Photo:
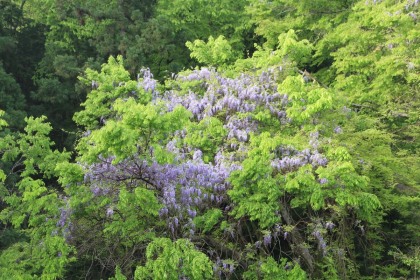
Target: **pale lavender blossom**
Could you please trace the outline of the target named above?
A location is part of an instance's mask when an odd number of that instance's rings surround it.
[[[336,126],[334,129],[334,133],[339,134],[343,133],[343,129],[339,126]]]
[[[270,246],[272,241],[272,237],[269,233],[268,235],[265,235],[263,239],[263,242],[266,247]]]
[[[151,69],[146,68],[142,68],[138,76],[139,78],[142,77],[139,82],[145,91],[149,91],[154,92],[156,88],[157,84],[157,81],[153,79],[153,75],[150,70]]]
[[[57,222],[57,226],[62,227],[64,227],[66,224],[69,217],[71,213],[71,211],[65,208],[60,208],[60,218]]]
[[[327,253],[327,246],[325,241],[319,230],[317,230],[313,232],[313,234],[317,240],[318,244],[318,248],[322,251],[324,257]]]
[[[203,154],[201,150],[196,150],[193,155],[193,159],[194,161],[198,161],[201,162],[202,160],[202,158]]]
[[[92,192],[94,196],[99,196],[103,193],[102,192],[101,188],[100,188],[96,186],[92,186],[91,189]]]
[[[112,207],[108,207],[106,211],[106,216],[108,217],[112,217],[114,213],[114,211]]]
[[[208,68],[204,68],[204,67],[200,69],[199,74],[201,78],[209,80],[207,79],[210,79],[212,73]]]
[[[413,12],[408,13],[408,15],[415,21],[417,21],[417,15]]]
[[[329,230],[330,230],[334,229],[335,225],[335,224],[329,221],[325,223],[325,228]]]
[[[321,155],[323,154],[316,153],[310,156],[310,162],[311,162],[313,166],[326,166],[328,162],[328,161],[325,156]]]
[[[327,184],[328,182],[329,181],[325,178],[321,178],[320,180],[319,178],[319,183],[322,184]]]

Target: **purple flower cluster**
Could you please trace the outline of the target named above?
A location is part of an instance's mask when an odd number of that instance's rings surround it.
[[[230,262],[232,261],[222,260],[221,260],[218,256],[214,265],[213,269],[216,275],[218,275],[219,278],[222,278],[222,274],[224,274],[226,276],[230,275],[234,272],[235,268],[235,265]]]
[[[325,241],[319,230],[315,230],[313,233],[313,234],[316,239],[318,243],[318,247],[322,252],[324,257],[327,253],[327,246]]]
[[[323,155],[319,153],[317,151],[311,155],[309,159],[309,161],[314,167],[319,166],[326,166],[328,162],[327,158]]]
[[[109,190],[108,188],[101,187],[95,184],[93,184],[93,186],[92,184],[90,188],[91,190],[91,191],[95,197],[106,195],[108,194]]]
[[[66,208],[67,207],[62,207],[58,210],[60,210],[60,216],[59,220],[58,220],[56,225],[59,227],[65,227],[68,222],[69,218],[71,214],[71,210]]]
[[[199,70],[195,70],[193,71],[189,74],[185,76],[180,77],[181,80],[186,81],[195,81],[208,80],[211,78],[212,74],[213,71],[214,73],[214,69],[202,68]]]
[[[281,158],[276,158],[271,161],[271,166],[276,170],[280,172],[288,172],[296,170],[300,167],[307,164],[311,164],[315,167],[320,166],[324,166],[329,162],[326,158],[316,150],[312,152],[308,149],[302,151],[298,151],[294,150],[293,152],[282,153]],[[290,154],[287,156],[282,156],[286,154]]]
[[[319,139],[319,132],[317,131],[310,133],[310,140],[309,144],[311,145],[313,149],[317,149],[319,144],[318,137]]]
[[[319,183],[323,185],[328,183],[328,180],[325,178],[321,178],[320,180],[319,178]]]
[[[106,211],[106,216],[108,217],[112,217],[114,213],[114,209],[112,207],[108,207]]]
[[[60,229],[61,229],[63,235],[66,239],[70,239],[71,235],[72,223],[70,218],[73,212],[69,205],[67,197],[64,197],[63,200],[67,204],[62,207],[59,208],[60,212],[60,216],[56,224],[57,228],[58,229],[53,231],[53,235],[57,234],[57,230]]]
[[[268,234],[264,236],[263,240],[264,246],[268,247],[270,246],[272,241],[272,238],[271,234]]]
[[[91,165],[85,175],[85,180],[91,184],[91,191],[95,196],[106,195],[111,195],[115,193],[112,189],[114,184],[116,189],[123,182],[129,187],[135,187],[141,184],[145,184],[154,188],[157,192],[160,200],[164,206],[159,213],[162,218],[166,218],[173,233],[180,225],[186,226],[186,223],[191,223],[191,219],[197,216],[198,212],[203,210],[209,205],[217,206],[222,204],[227,198],[226,192],[229,187],[227,179],[232,171],[240,168],[233,164],[229,165],[220,154],[216,164],[210,163],[204,163],[201,158],[203,152],[196,150],[192,159],[190,159],[178,164],[160,164],[155,161],[149,162],[145,160],[137,159],[126,160],[114,165],[112,163],[112,158],[104,159],[99,163]],[[115,211],[109,206],[106,210],[106,216],[111,217]]]
[[[334,133],[339,134],[343,133],[343,129],[339,126],[336,126],[334,129]]]
[[[230,116],[227,118],[227,122],[224,126],[224,128],[228,130],[228,139],[232,139],[236,138],[237,140],[241,142],[245,142],[248,140],[248,136],[250,132],[252,132],[256,131],[258,126],[257,122],[250,117],[240,118],[236,116]]]
[[[153,75],[150,70],[151,69],[146,68],[142,68],[144,69],[141,69],[139,75],[138,73],[139,86],[143,88],[145,91],[149,91],[153,93],[155,90],[157,85],[157,81],[153,79]]]
[[[288,122],[285,110],[288,100],[287,95],[278,93],[274,70],[270,70],[262,73],[259,77],[254,77],[247,75],[242,75],[236,78],[227,78],[220,76],[212,69],[203,68],[200,70],[196,70],[186,76],[179,77],[178,80],[183,81],[203,81],[204,94],[197,94],[191,91],[186,94],[177,94],[173,91],[164,92],[161,97],[166,103],[169,111],[173,110],[177,105],[181,105],[191,111],[197,120],[201,120],[206,117],[215,116],[224,116],[230,129],[236,129],[229,135],[242,139],[239,141],[245,141],[249,137],[245,134],[251,131],[256,131],[257,126],[254,124],[247,130],[242,130],[234,125],[229,125],[229,119],[236,113],[248,113],[253,112],[258,109],[268,109],[272,115],[279,119],[283,124]]]
[[[325,227],[326,229],[331,231],[332,230],[334,229],[335,225],[335,224],[329,221],[325,223]]]

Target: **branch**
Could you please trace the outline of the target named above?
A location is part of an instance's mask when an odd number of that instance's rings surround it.
[[[314,258],[310,253],[308,248],[306,248],[304,244],[304,240],[302,236],[295,226],[290,234],[292,240],[288,239],[287,240],[291,246],[293,243],[296,247],[296,251],[295,253],[299,255],[304,261],[307,268],[312,275],[314,268]],[[290,214],[291,210],[285,198],[282,202],[281,214],[284,220],[286,221],[287,225],[291,225],[294,226],[295,222]]]

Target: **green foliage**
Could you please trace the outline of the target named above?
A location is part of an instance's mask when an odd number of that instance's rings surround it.
[[[108,209],[111,209],[115,212],[121,213],[119,215],[112,218],[105,226],[103,232],[110,237],[119,235],[123,238],[127,238],[132,245],[135,242],[141,242],[150,239],[155,233],[147,233],[147,227],[151,224],[149,219],[157,219],[158,211],[161,207],[156,198],[153,191],[138,187],[131,192],[124,188],[120,188],[120,191],[118,201],[115,205],[108,205]],[[145,232],[141,235],[136,234],[141,230]]]
[[[158,2],[157,9],[158,14],[170,20],[174,27],[175,31],[182,31],[188,34],[187,40],[194,39],[203,39],[207,38],[211,35],[217,35],[221,34],[228,38],[232,38],[237,40],[242,28],[242,24],[246,21],[244,17],[244,8],[248,1],[234,1],[230,0],[218,1],[199,1],[195,0],[181,1],[169,1],[165,0]]]
[[[287,58],[292,61],[299,65],[305,65],[310,61],[311,57],[312,46],[309,41],[305,39],[301,41],[297,41],[298,38],[293,29],[290,29],[287,33],[283,33],[279,35],[278,40],[279,43],[278,48],[279,50],[278,55],[283,58]]]
[[[420,248],[418,247],[414,247],[412,251],[409,255],[402,252],[397,248],[392,248],[394,249],[388,253],[395,258],[397,260],[406,266],[410,267],[410,270],[412,270],[415,280],[417,273],[420,273]]]
[[[220,67],[234,61],[237,56],[233,51],[228,41],[223,37],[225,36],[221,35],[215,39],[211,35],[208,39],[207,43],[201,40],[196,40],[193,42],[187,41],[186,45],[191,52],[190,56],[195,59],[202,64],[216,67]]]
[[[319,0],[312,1],[308,0],[299,1],[289,0],[278,0],[272,1],[264,0],[262,1],[251,1],[247,8],[247,12],[251,17],[251,22],[256,25],[255,32],[265,38],[265,45],[270,48],[275,48],[277,41],[279,35],[293,29],[297,31],[309,40],[314,41],[321,37],[327,32],[331,30],[347,16],[351,11],[351,7],[355,1],[344,1],[335,0],[333,1]]]
[[[419,1],[260,0],[187,1],[114,1],[2,0],[0,7],[0,275],[15,279],[176,279],[180,278],[197,279],[303,279],[416,278],[419,272],[420,214],[418,210],[420,172],[419,147]],[[230,177],[214,189],[205,182],[196,189],[193,198],[201,192],[208,197],[188,209],[181,205],[166,207],[164,196],[170,192],[162,187],[175,177],[190,178],[176,167],[200,162],[199,169],[229,167]],[[199,116],[180,104],[167,104],[161,100],[173,94],[175,100],[194,95],[222,108]],[[233,100],[249,105],[251,99],[260,100],[255,107],[238,112],[224,105]],[[183,183],[173,183],[171,193],[175,200],[184,194]],[[251,125],[233,133],[228,124],[233,120]],[[281,98],[281,112],[275,116],[270,98]],[[195,66],[196,62],[211,69],[178,72]],[[165,84],[157,85],[146,67]],[[227,89],[232,100],[219,100]],[[64,146],[76,151],[72,154],[66,152]],[[268,75],[273,83],[265,86]],[[150,167],[160,167],[161,174]],[[258,87],[254,95],[247,94]]]
[[[146,255],[147,261],[144,266],[138,266],[135,273],[135,279],[178,279],[181,277],[186,277],[190,279],[213,279],[212,264],[206,255],[195,249],[193,244],[189,241],[184,239],[180,239],[174,242],[166,238],[159,238],[150,243],[147,248]]]
[[[331,257],[327,257],[323,259],[321,264],[319,265],[322,267],[323,275],[322,274],[322,279],[326,279],[339,280],[340,278],[335,267],[335,265],[334,261]]]
[[[120,100],[116,101],[114,107],[116,115],[123,118],[119,121],[110,120],[101,128],[93,132],[78,145],[84,155],[83,156],[88,162],[92,162],[97,159],[99,155],[107,157],[112,155],[116,156],[115,163],[135,154],[137,151],[145,152],[142,147],[137,145],[138,141],[153,141],[164,140],[166,135],[181,128],[189,120],[189,115],[183,107],[177,107],[173,112],[164,113],[162,106],[150,104],[145,105],[138,103],[132,98],[126,101]]]
[[[298,37],[293,29],[292,29],[280,34],[277,39],[276,44],[273,48],[265,46],[256,46],[256,49],[251,58],[238,59],[233,67],[237,71],[241,72],[242,71],[260,69],[265,69],[271,66],[280,66],[283,71],[283,69],[288,71],[295,72],[294,67],[303,67],[311,61],[313,46],[309,41],[305,39],[298,41]]]
[[[222,144],[227,134],[227,130],[223,127],[223,123],[218,119],[214,117],[207,117],[202,120],[198,123],[192,123],[188,129],[188,133],[185,139],[185,143],[192,147],[200,149],[203,153],[203,158],[204,162],[210,162],[214,157],[218,148]]]
[[[8,122],[11,128],[20,129],[24,127],[25,107],[25,100],[24,96],[21,91],[19,84],[15,80],[12,75],[6,73],[0,60],[0,104],[1,108],[5,111],[4,119]]]
[[[113,278],[108,278],[111,280],[124,280],[128,279],[122,274],[120,267],[118,267],[116,268],[115,277]]]
[[[151,93],[146,91],[135,82],[130,80],[129,74],[124,68],[121,56],[116,60],[111,57],[108,63],[103,65],[101,73],[87,69],[87,77],[84,81],[93,80],[98,83],[98,89],[94,89],[82,105],[85,109],[77,113],[74,118],[77,123],[88,129],[101,128],[94,131],[80,142],[78,146],[84,159],[90,162],[95,161],[99,155],[105,156],[116,155],[116,162],[128,157],[139,151],[144,153],[144,147],[137,145],[138,141],[154,141],[164,140],[168,134],[181,128],[188,122],[189,115],[183,107],[177,107],[171,112],[165,112],[165,108],[158,104],[148,103],[151,98]]]
[[[211,209],[207,211],[207,212],[200,216],[195,218],[194,222],[197,228],[202,229],[202,232],[205,233],[211,231],[214,227],[219,222],[223,215],[222,211],[219,209]]]
[[[287,259],[282,259],[280,263],[276,262],[272,257],[268,257],[257,264],[251,266],[249,270],[244,273],[244,279],[290,279],[303,280],[307,279],[306,273],[296,264],[294,265],[287,261]]]
[[[7,122],[3,119],[3,117],[5,113],[4,111],[0,110],[0,129],[3,129],[3,127],[7,127],[8,126]]]
[[[233,173],[230,178],[233,187],[228,193],[233,202],[237,204],[232,214],[237,218],[248,216],[251,221],[256,220],[259,222],[261,228],[265,229],[272,226],[279,221],[279,217],[275,214],[279,207],[278,201],[282,193],[275,179],[268,175],[272,173],[272,169],[270,165],[271,152],[281,143],[279,137],[272,138],[267,132],[251,138],[252,148],[248,154],[248,158],[243,161],[243,169]]]
[[[0,213],[0,220],[3,225],[10,225],[23,235],[24,239],[8,245],[6,249],[1,252],[2,257],[1,274],[6,275],[12,271],[12,276],[28,279],[35,277],[50,279],[61,277],[64,273],[65,266],[73,260],[71,256],[73,250],[71,246],[66,243],[65,237],[56,226],[60,207],[64,207],[56,189],[57,185],[51,184],[58,175],[55,170],[57,163],[69,161],[69,154],[51,150],[52,143],[48,135],[51,130],[51,126],[44,122],[46,118],[26,118],[27,125],[24,133],[3,136],[0,143],[2,175],[7,173],[7,177],[3,176],[3,187],[10,190],[3,198],[4,203]],[[9,166],[10,170],[3,169]]]
[[[409,1],[398,3],[391,1],[382,1],[378,3],[365,3],[361,1],[354,6],[354,12],[350,14],[348,19],[327,35],[318,43],[316,56],[320,57],[325,53],[330,53],[334,60],[331,70],[335,72],[334,81],[329,81],[336,89],[353,93],[346,98],[356,106],[365,112],[379,117],[390,132],[394,133],[400,144],[404,143],[405,148],[415,150],[416,145],[411,140],[414,134],[418,134],[418,116],[414,117],[413,112],[417,110],[419,105],[417,96],[418,88],[418,40],[414,39],[418,34],[418,6]]]
[[[284,91],[288,94],[292,102],[291,106],[287,110],[288,115],[294,120],[299,123],[303,122],[315,117],[318,113],[332,108],[333,100],[331,92],[326,89],[311,85],[305,85],[304,79],[300,77],[288,76],[279,87],[279,90]]]
[[[111,104],[118,98],[126,98],[130,96],[132,91],[137,92],[137,83],[130,81],[130,76],[123,66],[123,60],[121,56],[117,57],[117,59],[110,57],[107,64],[103,64],[100,74],[96,71],[89,69],[86,70],[86,77],[80,79],[87,85],[91,85],[93,82],[98,84],[98,88],[91,91],[85,102],[80,104],[87,109],[75,114],[74,119],[77,124],[85,126],[88,129],[92,129],[98,127],[101,117],[106,119],[110,116],[111,108]],[[146,103],[151,99],[150,93],[140,92],[139,93],[140,100]]]

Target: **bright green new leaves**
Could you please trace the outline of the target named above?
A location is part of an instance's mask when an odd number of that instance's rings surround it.
[[[194,219],[194,224],[195,224],[197,228],[202,229],[202,232],[205,233],[211,231],[213,228],[220,220],[223,216],[222,210],[215,208],[209,210],[205,213],[203,215],[199,216]]]
[[[251,137],[251,142],[252,148],[248,154],[248,158],[243,161],[242,169],[232,173],[230,180],[233,187],[228,193],[235,205],[235,207],[232,213],[237,218],[249,216],[250,220],[257,220],[263,229],[271,226],[279,221],[280,217],[275,214],[279,207],[279,199],[281,192],[277,181],[271,176],[272,170],[270,163],[272,156],[271,151],[279,145],[280,141],[280,137],[271,137],[267,132],[260,135]]]
[[[317,211],[326,207],[328,203],[336,204],[342,208],[352,207],[362,220],[369,220],[373,214],[381,205],[378,199],[375,195],[368,193],[368,181],[367,177],[359,175],[351,163],[351,157],[345,148],[339,147],[330,150],[328,156],[329,162],[327,166],[315,167],[309,163],[295,170],[286,174],[279,173],[275,174],[271,166],[271,161],[274,157],[274,149],[285,142],[278,137],[270,137],[266,132],[262,134],[251,138],[251,147],[253,147],[248,154],[248,158],[243,161],[242,169],[233,173],[230,178],[233,188],[228,193],[235,205],[233,212],[236,218],[247,216],[252,220],[257,220],[262,228],[267,228],[280,221],[277,214],[281,207],[280,202],[280,196],[286,194],[291,195],[291,206],[304,208],[309,204],[313,210]]]
[[[304,270],[298,265],[293,265],[287,262],[287,259],[282,259],[281,263],[276,262],[272,257],[267,257],[261,261],[257,264],[251,265],[249,269],[244,273],[244,279],[250,279],[248,280],[256,279],[260,279],[269,280],[273,279],[296,280],[306,280],[307,276]]]
[[[137,267],[134,278],[137,280],[144,279],[179,279],[183,277],[190,279],[213,279],[213,274],[212,263],[206,255],[197,250],[191,242],[184,239],[180,239],[174,242],[166,238],[159,238],[150,243],[147,248],[146,253],[147,263],[143,266]]]
[[[331,92],[327,89],[312,85],[313,84],[306,85],[303,78],[295,76],[288,76],[279,87],[279,92],[286,92],[291,100],[291,105],[287,110],[288,116],[298,123],[301,123],[315,117],[317,113],[331,109],[333,105],[333,98]]]
[[[107,210],[109,218],[103,230],[104,235],[110,240],[117,237],[121,239],[122,245],[132,247],[143,242],[151,240],[155,236],[155,232],[151,231],[151,228],[157,224],[156,221],[158,218],[158,211],[161,207],[153,191],[146,189],[142,187],[138,187],[131,191],[126,188],[120,187],[118,201],[116,204],[111,203],[107,206]],[[110,216],[111,210],[113,214]]]
[[[326,167],[318,167],[315,171],[311,165],[307,165],[302,167],[297,171],[287,175],[287,182],[284,187],[287,192],[296,196],[291,202],[292,207],[305,207],[309,202],[313,210],[317,211],[325,208],[327,203],[335,203],[344,209],[346,206],[354,208],[360,219],[366,220],[370,220],[373,214],[381,205],[377,197],[367,192],[368,188],[368,178],[357,174],[351,162],[344,159],[339,155],[335,159],[333,155],[331,160]]]
[[[235,70],[239,72],[247,70],[264,69],[271,66],[280,66],[280,69],[292,73],[296,71],[295,67],[304,67],[309,63],[312,56],[313,45],[306,39],[298,41],[298,37],[293,29],[279,35],[276,42],[276,46],[270,47],[265,46],[263,47],[257,45],[252,57],[244,59],[237,59],[234,65]]]
[[[72,187],[72,196],[70,202],[72,209],[75,209],[73,224],[72,241],[78,244],[82,255],[78,260],[82,265],[86,258],[90,259],[92,255],[101,262],[110,262],[113,270],[115,266],[120,266],[124,274],[128,276],[133,274],[132,270],[138,263],[138,255],[143,256],[147,244],[160,234],[164,223],[159,219],[158,212],[162,207],[158,200],[154,191],[147,189],[144,185],[130,186],[122,182],[107,186],[102,185],[101,188],[108,188],[108,196],[95,194],[85,185]],[[90,273],[85,271],[78,271],[78,273]]]
[[[85,109],[75,115],[75,121],[87,129],[100,128],[93,131],[81,140],[78,146],[83,159],[88,162],[94,162],[100,155],[105,157],[116,156],[115,162],[132,156],[136,153],[147,153],[148,145],[161,141],[167,141],[169,135],[182,128],[189,121],[190,115],[185,108],[179,106],[169,113],[163,104],[156,104],[151,102],[151,93],[143,89],[135,82],[130,80],[129,74],[124,68],[122,58],[115,59],[111,57],[108,63],[103,65],[101,74],[88,69],[86,81],[92,79],[99,87],[92,91],[83,105]]]
[[[7,122],[3,119],[4,117],[5,112],[2,110],[0,110],[0,129],[4,129],[2,128],[8,126]]]
[[[418,133],[418,114],[414,113],[419,107],[418,95],[419,73],[419,50],[418,5],[411,1],[396,2],[392,1],[360,1],[355,6],[347,21],[340,25],[321,40],[316,47],[316,56],[319,57],[328,52],[333,59],[332,70],[336,72],[334,76],[334,81],[329,81],[335,88],[348,93],[346,97],[353,105],[367,113],[371,112],[381,116],[381,121],[388,125],[391,131],[398,130],[399,139],[413,148],[406,139]]]
[[[233,62],[238,56],[232,49],[229,42],[221,35],[215,39],[211,35],[208,39],[207,43],[201,40],[196,40],[193,42],[187,41],[186,45],[191,52],[190,56],[200,62],[206,65],[213,66],[222,66],[230,62]]]
[[[80,78],[84,83],[92,86],[93,89],[88,96],[87,100],[81,105],[86,109],[75,114],[74,119],[77,124],[85,126],[88,129],[96,128],[100,123],[105,121],[110,115],[112,111],[111,105],[117,98],[126,98],[135,96],[140,103],[145,104],[151,100],[151,94],[145,91],[138,86],[137,82],[131,80],[129,72],[125,70],[122,57],[118,55],[117,59],[110,57],[107,64],[103,64],[102,69],[100,73],[90,69],[86,69],[86,77]]]
[[[119,201],[116,209],[120,209],[123,213],[127,212],[123,210],[127,208],[132,208],[140,211],[141,214],[147,216],[153,216],[157,217],[158,211],[162,206],[158,202],[155,196],[153,191],[143,188],[137,188],[131,193],[126,190],[122,189],[119,194]]]
[[[54,180],[58,175],[54,168],[57,164],[68,161],[70,154],[51,150],[52,143],[48,136],[51,130],[51,126],[44,122],[45,118],[31,118],[26,119],[27,125],[23,134],[7,135],[1,139],[0,144],[2,175],[7,174],[7,177],[3,176],[2,180],[3,190],[8,189],[3,198],[4,204],[0,214],[1,223],[12,225],[21,234],[22,238],[3,251],[0,256],[1,262],[0,274],[8,275],[7,268],[12,268],[14,271],[11,277],[21,277],[29,279],[33,276],[43,279],[54,279],[62,276],[66,265],[73,260],[70,256],[73,250],[66,242],[62,229],[57,227],[57,222],[60,215],[59,207],[64,207],[65,201],[59,198],[58,185]]]
[[[0,256],[0,275],[7,275],[8,278],[15,279],[56,279],[60,278],[64,275],[66,266],[73,259],[68,257],[74,252],[65,242],[62,236],[52,236],[50,234],[38,239],[33,238],[32,242],[26,242],[24,241],[15,243],[6,249],[1,251]],[[51,224],[47,226],[51,229]]]
[[[187,128],[188,133],[185,139],[184,142],[192,147],[200,149],[203,153],[203,159],[206,163],[213,159],[215,154],[222,143],[225,139],[227,132],[220,120],[214,117],[206,117],[198,123],[193,123]]]
[[[117,120],[113,120],[107,121],[105,125],[99,129],[94,131],[80,142],[79,147],[83,154],[82,158],[89,162],[95,161],[99,155],[106,157],[111,156],[115,156],[115,162],[117,162],[134,155],[136,153],[147,153],[147,143],[154,143],[158,141],[168,141],[167,137],[177,130],[181,129],[189,120],[190,114],[182,107],[177,107],[171,112],[164,112],[167,110],[158,104],[157,105],[150,103],[146,105],[136,102],[132,97],[126,101],[118,100],[114,103],[113,108]]]
[[[298,38],[293,28],[286,33],[279,34],[278,40],[279,44],[277,54],[281,57],[289,60],[294,62],[298,65],[304,65],[309,62],[312,57],[311,53],[313,47],[308,40],[305,39],[298,42]]]

